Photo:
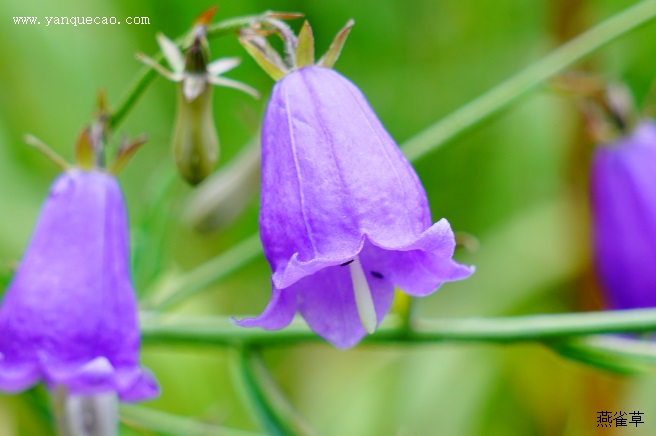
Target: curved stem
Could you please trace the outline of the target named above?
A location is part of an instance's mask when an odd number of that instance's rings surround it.
[[[645,0],[611,17],[565,44],[469,103],[453,112],[408,140],[403,144],[402,149],[409,160],[416,160],[482,122],[497,114],[548,78],[568,67],[577,61],[621,36],[630,32],[656,18],[656,0]]]
[[[274,405],[274,402],[268,392],[271,389],[267,389],[273,382],[257,352],[247,347],[239,347],[236,351],[238,354],[237,358],[238,374],[247,395],[253,408],[255,413],[261,422],[267,434],[275,436],[282,436],[293,434],[286,424],[285,420],[279,415]]]
[[[656,344],[649,340],[637,340],[614,336],[590,336],[564,341],[555,342],[549,345],[553,350],[565,357],[574,360],[606,370],[624,374],[646,373],[656,365]]]

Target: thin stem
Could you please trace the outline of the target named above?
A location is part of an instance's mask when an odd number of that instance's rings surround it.
[[[115,129],[124,118],[156,76],[155,70],[151,67],[145,66],[138,74],[114,112],[109,116],[108,125],[110,129]],[[267,18],[267,14],[243,16],[218,22],[209,26],[206,33],[208,39],[215,38],[237,32],[241,28],[250,26]],[[189,32],[174,41],[179,45],[183,45],[189,40]],[[150,58],[159,63],[164,60],[160,51]]]
[[[234,429],[193,419],[178,416],[148,408],[139,406],[120,406],[120,417],[122,422],[126,425],[134,428],[147,430],[151,432],[164,434],[172,436],[260,436],[263,434],[258,433]]]
[[[570,41],[487,92],[406,141],[402,148],[408,160],[416,160],[498,113],[550,77],[621,36],[634,30],[656,18],[656,0],[644,0],[643,1],[611,17]]]
[[[154,295],[155,302],[145,303],[145,307],[152,307],[158,310],[165,310],[183,302],[188,298],[196,294],[214,282],[224,277],[256,257],[262,250],[258,233],[250,236],[233,247],[196,268],[172,280]]]
[[[552,349],[567,358],[603,369],[624,374],[636,374],[648,372],[656,365],[656,344],[650,340],[638,340],[615,336],[588,336],[565,341],[561,341],[550,344]]]
[[[141,298],[153,287],[145,289],[144,284],[154,282],[161,272],[164,249],[164,238],[158,237],[154,238],[153,235],[160,235],[165,233],[171,217],[166,209],[167,201],[177,179],[176,174],[167,166],[159,169],[149,180],[148,186],[155,187],[149,196],[150,203],[146,204],[145,213],[137,229],[135,236],[133,263],[133,270],[137,273],[135,280],[137,292]]]
[[[481,318],[424,319],[413,322],[410,331],[404,329],[401,320],[390,316],[382,323],[377,332],[364,338],[363,343],[422,343],[457,342],[480,342],[503,343],[555,340],[576,336],[605,333],[638,332],[656,330],[656,309],[638,309],[630,310],[507,317]],[[143,343],[191,343],[228,346],[240,345],[257,346],[270,346],[323,341],[303,323],[295,321],[284,330],[268,331],[257,329],[246,329],[233,325],[229,318],[213,316],[186,316],[180,315],[164,316],[144,312],[141,323]]]
[[[256,351],[246,347],[238,347],[237,351],[237,365],[238,375],[241,381],[250,403],[253,407],[254,411],[268,435],[281,436],[293,434],[286,424],[284,420],[277,412],[274,403],[266,391],[266,386],[273,383]]]

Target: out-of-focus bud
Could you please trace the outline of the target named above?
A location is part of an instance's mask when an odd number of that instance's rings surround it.
[[[653,120],[642,120],[633,131],[613,142],[597,147],[593,158],[591,181],[594,230],[594,253],[596,267],[609,307],[613,309],[630,309],[656,306],[656,270],[652,267],[656,257],[656,183],[656,125]]]
[[[190,197],[186,210],[186,220],[198,230],[208,232],[217,230],[226,226],[239,216],[249,203],[259,188],[261,155],[259,139],[249,145],[224,168],[218,171],[204,182]]]
[[[177,44],[160,33],[157,37],[162,53],[173,71],[165,70],[158,62],[141,54],[137,54],[137,58],[170,80],[179,82],[176,117],[172,139],[172,145],[174,156],[180,175],[191,184],[195,185],[201,182],[211,173],[217,162],[219,153],[219,140],[213,117],[212,100],[212,85],[235,88],[258,97],[257,91],[242,83],[219,76],[235,67],[241,62],[236,58],[225,58],[209,63],[209,47],[206,36],[206,29],[215,10],[211,10],[201,14],[192,31],[193,39],[185,54],[181,52]]]
[[[197,37],[192,46],[187,52],[186,65],[187,78],[178,84],[178,102],[175,117],[175,123],[171,140],[175,162],[182,177],[193,185],[200,183],[211,173],[219,157],[219,139],[214,122],[214,112],[212,108],[212,100],[213,88],[207,85],[205,78],[206,61],[201,39]]]

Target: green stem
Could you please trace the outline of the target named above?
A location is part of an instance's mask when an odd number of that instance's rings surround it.
[[[161,275],[161,267],[164,250],[164,237],[152,238],[153,234],[161,235],[166,233],[166,228],[169,224],[170,216],[165,209],[169,195],[175,185],[176,175],[168,165],[160,168],[149,180],[149,185],[155,187],[149,196],[150,203],[146,205],[146,210],[143,218],[137,227],[133,251],[133,271],[138,273],[134,278],[139,297],[145,296],[143,289]],[[146,291],[152,290],[149,287]]]
[[[214,282],[224,277],[256,257],[262,250],[259,235],[255,233],[233,247],[196,268],[172,280],[154,295],[155,301],[145,303],[144,306],[162,310],[168,309],[184,301],[188,298],[196,294]]]
[[[234,429],[221,426],[214,424],[202,422],[198,420],[172,415],[161,411],[139,406],[124,406],[120,406],[120,413],[121,421],[127,426],[152,432],[175,436],[261,436],[262,434],[258,433]]]
[[[656,330],[656,309],[629,310],[487,318],[457,318],[416,320],[409,331],[405,330],[398,318],[388,317],[376,333],[365,337],[363,343],[436,343],[449,341],[454,342],[481,342],[504,343],[554,340],[576,336],[605,333],[638,332]],[[144,312],[141,323],[143,343],[191,343],[230,346],[240,345],[257,346],[269,346],[323,341],[303,323],[294,322],[284,330],[270,331],[237,327],[227,317],[209,316],[158,315]]]
[[[656,364],[656,345],[653,341],[637,340],[620,337],[596,336],[575,338],[567,341],[560,341],[549,344],[552,349],[567,358],[603,369],[624,374],[635,374],[649,372]]]
[[[498,113],[550,77],[612,41],[656,18],[656,0],[644,0],[643,1],[611,17],[575,38],[477,98],[411,138],[401,147],[409,160],[416,160]]]
[[[236,351],[238,354],[238,374],[255,413],[261,422],[267,434],[275,436],[282,436],[294,434],[286,423],[282,416],[278,413],[274,405],[275,403],[269,394],[267,389],[273,382],[257,352],[247,347],[239,347]]]
[[[110,116],[108,120],[108,125],[111,130],[115,129],[124,118],[156,76],[156,72],[150,67],[143,67],[134,80],[123,98],[115,110]],[[255,15],[234,18],[218,22],[209,26],[206,34],[208,39],[235,33],[240,29],[261,21],[267,19],[267,13],[263,14]],[[176,39],[176,43],[183,45],[188,39],[188,34],[186,34]],[[151,58],[159,62],[163,62],[163,57],[160,51]]]

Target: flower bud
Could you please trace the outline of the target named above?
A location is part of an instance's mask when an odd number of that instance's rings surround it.
[[[604,289],[608,306],[613,309],[627,309],[656,307],[656,273],[653,267],[656,256],[656,237],[656,144],[656,124],[652,121],[643,121],[629,134],[611,143],[598,147],[593,158],[591,175],[594,251],[596,269]]]
[[[140,60],[170,80],[178,83],[177,106],[172,142],[174,157],[180,175],[191,184],[195,185],[201,182],[211,173],[217,162],[219,153],[219,140],[213,117],[212,102],[212,85],[229,87],[243,91],[257,97],[258,92],[248,86],[220,75],[234,68],[239,64],[239,60],[234,58],[223,58],[209,63],[209,47],[205,32],[214,10],[201,14],[193,30],[193,42],[184,55],[176,43],[161,34],[157,37],[162,53],[173,71],[168,71],[157,62],[141,54],[136,55]]]
[[[175,161],[180,175],[191,184],[195,185],[201,182],[211,173],[217,162],[219,153],[219,143],[217,131],[213,120],[212,101],[213,90],[211,86],[206,86],[195,99],[190,101],[185,97],[184,84],[178,84],[177,108],[172,138],[172,145]]]

